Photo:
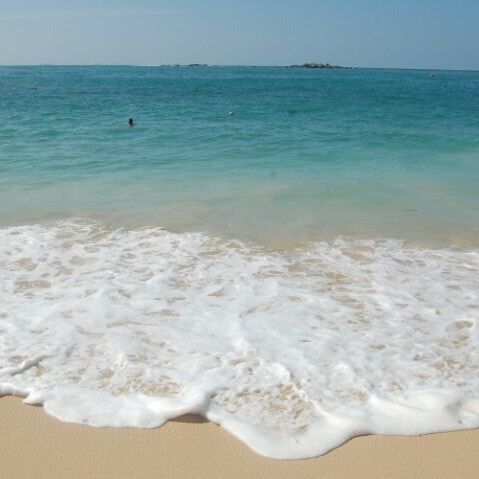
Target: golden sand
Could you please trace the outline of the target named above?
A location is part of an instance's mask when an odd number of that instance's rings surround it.
[[[0,477],[6,479],[25,478],[148,478],[263,479],[304,479],[308,478],[323,479],[375,479],[417,478],[426,479],[470,479],[479,477],[479,430],[446,433],[417,437],[398,437],[372,436],[356,438],[323,457],[301,461],[278,461],[259,456],[220,427],[194,416],[181,418],[158,429],[99,428],[63,423],[47,415],[42,408],[23,404],[19,398],[0,398]]]

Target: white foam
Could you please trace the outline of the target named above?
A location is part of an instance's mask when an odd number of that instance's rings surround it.
[[[273,457],[292,459],[320,455],[358,433],[415,434],[479,426],[478,288],[479,284],[479,252],[411,248],[399,241],[355,240],[339,239],[333,243],[317,243],[302,249],[274,252],[252,245],[212,238],[202,234],[174,234],[161,229],[113,230],[84,220],[0,229],[0,394],[23,395],[29,403],[42,403],[48,412],[62,420],[100,426],[156,427],[173,417],[196,412],[222,425],[260,453]]]

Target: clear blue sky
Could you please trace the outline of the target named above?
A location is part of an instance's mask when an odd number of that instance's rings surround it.
[[[479,0],[200,0],[0,0],[0,64],[154,64],[187,63],[277,65],[314,61],[326,61],[348,66],[479,69]]]

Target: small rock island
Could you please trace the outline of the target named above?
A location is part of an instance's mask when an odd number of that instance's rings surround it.
[[[319,69],[337,69],[346,68],[344,67],[328,63],[305,63],[301,65],[290,65],[286,67],[289,68],[300,68]]]

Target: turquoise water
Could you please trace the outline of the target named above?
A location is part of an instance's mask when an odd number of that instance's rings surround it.
[[[0,67],[0,221],[3,226],[82,216],[98,218],[126,225],[159,225],[174,231],[202,231],[266,243],[297,242],[347,235],[366,238],[393,237],[423,243],[475,246],[479,241],[479,73],[442,71],[431,77],[429,71],[373,70],[305,70],[278,68],[216,67],[194,68],[154,67],[39,67]],[[127,118],[134,117],[137,127],[127,128]]]

